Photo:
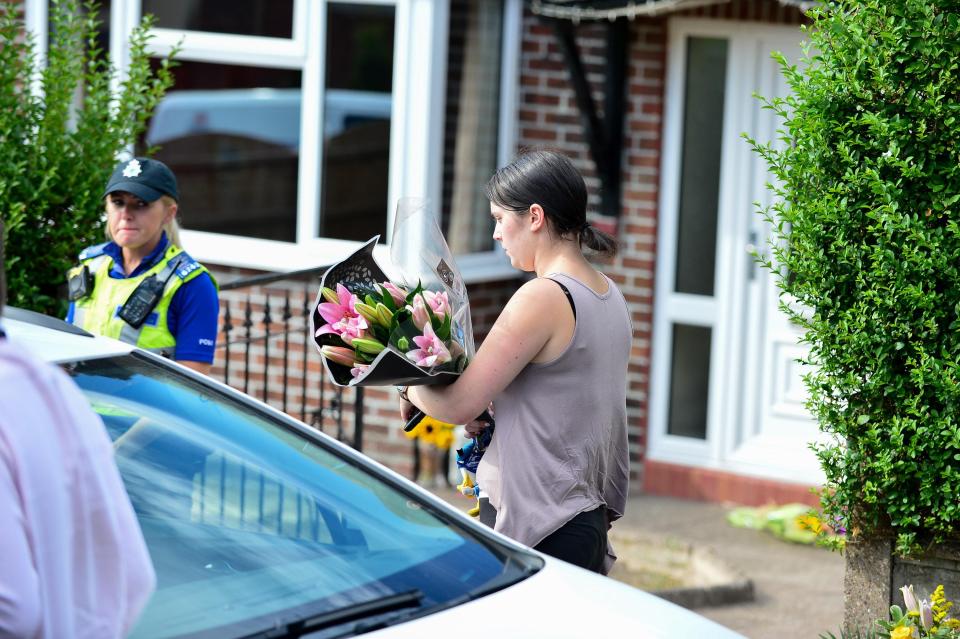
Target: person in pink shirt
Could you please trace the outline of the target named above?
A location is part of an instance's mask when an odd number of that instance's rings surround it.
[[[113,457],[113,450],[103,424],[76,386],[63,371],[36,358],[3,336],[0,324],[0,638],[108,639],[128,634],[155,588],[155,573],[136,518]],[[0,244],[0,317],[4,298],[2,248]]]

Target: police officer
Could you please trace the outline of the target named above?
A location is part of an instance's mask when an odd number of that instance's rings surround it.
[[[171,356],[182,364],[206,374],[213,362],[219,306],[216,284],[208,270],[187,254],[180,246],[176,219],[179,197],[176,179],[171,170],[159,160],[139,157],[121,163],[112,174],[104,192],[109,242],[86,248],[79,256],[80,264],[68,272],[68,286],[71,303],[66,320],[86,330]]]

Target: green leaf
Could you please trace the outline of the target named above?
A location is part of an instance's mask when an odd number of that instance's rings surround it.
[[[436,331],[438,338],[445,342],[449,341],[451,333],[452,317],[448,312],[445,316],[443,321],[440,326]]]
[[[65,0],[50,4],[48,20],[51,27],[45,67],[41,69],[33,38],[24,36],[23,16],[17,3],[0,3],[0,213],[6,225],[6,258],[9,304],[53,315],[64,315],[67,305],[63,291],[64,273],[76,263],[79,251],[104,240],[102,191],[120,152],[135,145],[145,130],[148,119],[174,80],[170,72],[177,46],[154,69],[146,45],[152,18],[146,17],[130,35],[128,80],[114,90],[115,71],[97,44],[101,25],[96,4]],[[38,94],[25,89],[38,76],[43,86]]]
[[[381,289],[382,293],[378,297],[383,304],[394,314],[397,310],[397,305],[395,301],[388,291]]]

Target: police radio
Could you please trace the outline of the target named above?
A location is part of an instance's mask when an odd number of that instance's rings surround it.
[[[141,282],[120,309],[118,316],[134,328],[140,328],[162,297],[166,282],[159,279],[155,275],[151,275]]]

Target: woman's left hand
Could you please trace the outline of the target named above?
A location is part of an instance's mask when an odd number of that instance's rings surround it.
[[[398,387],[398,391],[401,403],[400,411],[401,417],[404,422],[408,421],[413,415],[417,408],[407,397],[408,387]]]
[[[400,410],[401,417],[404,422],[408,421],[418,409],[413,405],[410,401],[401,399],[401,412]]]

